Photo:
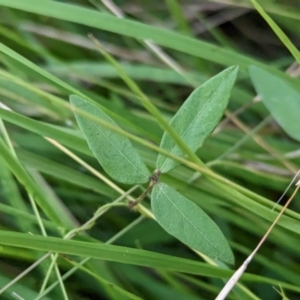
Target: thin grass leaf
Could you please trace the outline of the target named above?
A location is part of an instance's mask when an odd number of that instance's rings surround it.
[[[109,292],[111,297],[113,297],[112,293],[116,293],[115,299],[120,299],[127,300],[125,299],[136,300],[144,300],[138,296],[131,293],[120,287],[112,282],[109,281],[94,272],[90,271],[87,267],[82,266],[74,261],[71,261],[71,264],[78,267],[80,269],[88,274],[92,277],[99,282],[99,284],[106,288],[108,292]],[[39,299],[43,299],[42,297]]]
[[[14,286],[5,291],[1,296],[4,299],[36,299],[37,296],[38,298],[38,292],[34,291],[32,288],[28,288],[26,284],[22,283],[15,283]],[[0,274],[0,286],[2,287],[9,283],[12,279],[12,278],[4,276],[3,274]],[[49,300],[53,299],[46,296],[42,299],[45,300]],[[19,294],[19,297],[15,296]]]
[[[157,28],[129,20],[117,18],[106,13],[103,13],[82,7],[68,4],[49,1],[44,1],[43,5],[39,5],[39,0],[28,0],[25,2],[22,0],[0,0],[0,5],[51,17],[61,19],[66,21],[73,22],[100,29],[143,40],[146,37],[158,44],[174,49],[203,57],[207,59],[222,63],[231,64],[238,63],[245,66],[253,60],[236,52],[220,48],[214,45],[210,44],[178,34],[174,32],[165,30],[161,28]],[[210,55],[213,50],[215,55]]]
[[[225,65],[231,65],[238,63],[241,68],[246,68],[250,64],[255,64],[256,61],[235,51],[228,50],[202,41],[198,39],[193,39],[187,36],[182,35],[175,32],[151,26],[123,18],[119,18],[103,13],[75,5],[50,1],[45,1],[40,6],[40,0],[28,0],[25,2],[22,0],[0,0],[0,5],[42,15],[92,27],[111,32],[117,33],[124,36],[129,36],[138,39],[143,40],[147,37],[157,44],[163,46],[199,57]],[[0,44],[0,51],[3,51],[4,46]]]
[[[115,180],[127,184],[133,184],[144,183],[149,180],[150,173],[138,154],[127,137],[118,134],[102,126],[91,121],[75,112],[76,119],[81,130],[84,135],[91,150],[105,171]],[[81,110],[105,121],[117,127],[117,124],[97,106],[75,95],[70,95],[70,101],[73,106]]]
[[[258,3],[257,1],[253,0],[251,0],[252,4],[272,29],[277,36],[290,52],[298,63],[300,63],[300,53],[296,46],[294,45],[288,37],[283,31],[264,10]]]
[[[63,219],[64,213],[60,208],[61,207],[56,206],[45,198],[43,194],[35,183],[29,175],[25,170],[19,163],[18,161],[9,150],[1,138],[0,140],[0,154],[3,159],[12,173],[16,176],[20,183],[22,183],[27,190],[29,194],[33,196],[36,201],[45,213],[56,225],[61,226],[65,223],[67,223],[68,228],[72,228],[73,224],[69,224],[69,218]]]
[[[105,78],[118,78],[119,76],[115,68],[110,64],[101,62],[78,61],[68,64],[69,65],[53,64],[50,65],[45,68],[48,72],[52,73],[64,78],[68,78],[71,72],[72,76],[84,77],[95,78],[97,79],[96,82],[99,80],[98,77]],[[172,70],[164,68],[153,66],[124,63],[119,63],[129,77],[135,80],[143,80],[156,82],[161,83],[174,83],[182,85],[186,85],[187,81],[179,74]],[[200,73],[196,73],[188,73],[189,77],[194,81],[200,82],[204,82],[208,77]]]
[[[88,155],[91,155],[91,152],[83,138],[76,135],[75,131],[70,130],[63,127],[55,126],[48,124],[44,122],[40,122],[35,120],[16,113],[11,111],[0,108],[0,117],[5,120],[20,127],[40,135],[55,139],[57,141],[65,145]]]
[[[300,142],[300,126],[299,122],[300,102],[300,94],[292,87],[282,79],[256,66],[250,66],[249,71],[253,83],[257,93],[261,98],[264,104],[270,112],[272,116],[289,136]]]
[[[157,44],[198,57],[227,66],[238,64],[243,73],[250,65],[255,65],[275,73],[293,84],[296,88],[300,90],[297,80],[274,68],[260,62],[248,56],[243,55],[238,52],[227,49],[195,39],[170,31],[129,20],[123,18],[119,18],[78,6],[52,1],[45,1],[41,6],[39,0],[28,0],[25,2],[22,0],[0,0],[0,5],[59,19],[116,33],[125,36],[129,36],[137,39],[144,40],[145,36]],[[72,93],[75,93],[75,89],[69,85],[42,69],[0,42],[0,51],[13,58]],[[81,94],[78,90],[76,94]]]
[[[8,205],[2,204],[0,202],[0,211],[2,214],[2,215],[6,214],[12,217],[17,217],[20,219],[26,220],[28,223],[36,225],[38,222],[36,216],[23,211],[15,208]],[[44,219],[42,219],[44,225],[47,229],[52,230],[57,230],[57,226],[52,222],[48,220]]]
[[[223,114],[227,106],[231,90],[235,82],[238,70],[238,67],[232,66],[213,77],[195,90],[188,98],[170,122],[171,127],[175,130],[190,149],[194,152],[203,145],[204,141],[208,138],[217,125]],[[171,153],[185,158],[185,155],[170,136],[169,134],[165,132],[161,141],[160,147]],[[159,154],[157,159],[156,166],[162,173],[168,172],[179,163],[163,155]]]
[[[28,213],[28,208],[26,205],[24,200],[21,195],[17,185],[14,178],[12,174],[6,166],[4,162],[0,157],[0,188],[2,196],[2,203],[6,197],[7,203],[10,203],[11,207],[18,209],[24,213]],[[17,214],[14,218],[14,223],[18,224],[18,226],[21,230],[34,232],[33,228],[26,218],[20,217]]]
[[[26,151],[22,149],[18,148],[16,150],[18,157],[23,165],[28,168],[34,168],[42,173],[47,174],[53,177],[82,187],[86,189],[90,189],[100,194],[111,198],[112,199],[119,195],[115,191],[99,180],[75,170],[69,167],[57,162],[33,153]]]
[[[232,271],[218,268],[202,263],[195,261],[143,250],[131,248],[112,245],[107,245],[99,243],[86,242],[70,240],[65,240],[53,237],[46,237],[21,233],[0,230],[0,245],[8,245],[28,249],[54,252],[87,257],[104,260],[130,264],[147,267],[155,267],[165,270],[184,272],[194,274],[209,276],[225,277],[231,275]]]
[[[25,88],[19,85],[14,82],[0,77],[0,93],[5,96],[9,98],[9,102],[7,101],[8,105],[12,108],[20,106],[25,103],[28,108],[28,113],[34,114],[35,111],[39,111],[44,114],[48,115],[52,118],[57,119],[58,116],[62,115],[52,103],[48,100]],[[27,100],[30,99],[31,103]],[[62,109],[59,110],[62,111]]]
[[[234,256],[225,238],[219,228],[209,216],[198,206],[165,184],[160,183],[154,186],[151,197],[151,202],[152,210],[158,223],[169,233],[185,244],[194,249],[210,257],[232,264],[234,263]]]

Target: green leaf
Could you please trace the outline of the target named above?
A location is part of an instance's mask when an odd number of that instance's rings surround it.
[[[191,94],[170,122],[171,127],[177,132],[189,148],[193,151],[202,146],[206,138],[210,135],[217,125],[227,106],[231,90],[235,82],[238,70],[238,67],[232,66],[213,77],[195,90]],[[183,157],[186,156],[176,144],[169,134],[165,132],[161,141],[160,147],[168,151],[173,154]],[[157,159],[156,166],[162,173],[168,172],[179,163],[163,155],[159,154]]]
[[[300,127],[299,123],[300,103],[300,94],[292,87],[282,79],[274,75],[273,74],[255,66],[251,66],[249,69],[249,73],[257,93],[261,98],[264,104],[270,112],[272,116],[289,136],[300,142]]]
[[[127,184],[135,184],[144,183],[149,180],[150,173],[138,154],[127,137],[118,134],[86,118],[75,112],[76,119],[81,130],[91,150],[107,174],[117,181]],[[75,95],[71,95],[70,100],[71,104],[78,109],[103,120],[117,127],[117,124],[97,106]]]
[[[169,233],[188,246],[210,257],[232,264],[234,263],[234,256],[224,236],[220,230],[210,217],[198,206],[165,184],[159,183],[154,186],[151,197],[152,209],[158,223]]]

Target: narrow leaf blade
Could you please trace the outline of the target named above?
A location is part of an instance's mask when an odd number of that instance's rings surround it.
[[[192,151],[195,151],[202,146],[204,142],[214,130],[222,116],[227,106],[231,90],[235,82],[238,70],[238,66],[232,66],[213,77],[195,90],[191,94],[170,122],[170,124]],[[161,141],[160,147],[168,151],[173,154],[183,157],[185,155],[172,139],[169,134],[165,132]],[[177,162],[159,153],[155,167],[163,173],[170,171],[173,168],[179,164]]]
[[[261,98],[264,104],[270,112],[272,116],[288,135],[298,141],[300,141],[300,127],[299,123],[300,103],[300,94],[292,87],[282,79],[275,76],[273,74],[255,66],[250,66],[249,69],[250,76],[257,93]]]
[[[224,236],[221,231],[211,218],[198,206],[165,184],[159,182],[153,189],[151,199],[152,210],[158,223],[169,233],[188,246],[210,257],[232,264],[234,263],[234,256]]]
[[[150,175],[149,171],[132,145],[128,138],[116,133],[109,129],[102,126],[75,112],[75,116],[78,124],[92,152],[103,168],[113,179],[122,183],[129,184],[135,184],[144,183],[148,181]],[[115,126],[118,126],[112,119],[97,106],[75,95],[71,95],[70,100],[71,104],[78,109],[103,120]]]

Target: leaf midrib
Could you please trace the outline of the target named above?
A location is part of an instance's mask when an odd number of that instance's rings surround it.
[[[192,225],[195,229],[215,250],[219,253],[221,253],[220,257],[222,257],[223,254],[225,250],[224,251],[220,251],[219,248],[218,248],[208,239],[207,238],[196,226],[192,223],[191,222],[182,212],[174,203],[163,190],[163,189],[160,185],[160,190],[166,197],[169,201],[179,212],[184,218],[185,219],[186,219],[188,223]],[[202,213],[204,214],[203,210]]]

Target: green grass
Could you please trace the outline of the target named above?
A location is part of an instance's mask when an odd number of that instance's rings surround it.
[[[273,210],[275,203],[285,190],[300,167],[299,143],[280,128],[262,102],[251,102],[256,95],[247,69],[263,69],[262,75],[270,73],[296,94],[300,93],[299,79],[285,70],[298,58],[300,9],[281,1],[253,1],[261,6],[257,13],[249,0],[225,8],[215,1],[195,1],[194,6],[188,1],[120,1],[116,2],[126,15],[123,19],[112,16],[99,0],[46,1],[38,0],[0,0],[1,12],[0,35],[0,88],[1,102],[13,111],[8,111],[0,107],[0,242],[1,248],[0,287],[1,299],[39,299],[214,299],[227,280],[253,250],[280,210],[280,204]],[[235,256],[235,266],[227,265],[195,252],[164,231],[152,217],[150,198],[146,198],[135,212],[124,205],[125,199],[136,199],[146,187],[119,184],[107,175],[94,157],[77,125],[69,100],[69,94],[77,94],[87,100],[96,102],[117,123],[118,127],[78,111],[95,122],[129,138],[150,171],[154,172],[157,153],[166,155],[182,164],[159,179],[196,204],[214,220],[225,236]],[[299,299],[300,196],[296,195],[292,203],[227,299],[283,299],[278,290],[289,299]],[[238,65],[240,69],[225,115],[217,129],[194,154],[168,123],[194,88],[230,65]],[[165,129],[186,156],[181,158],[158,147],[159,142]],[[168,65],[149,49],[149,39],[174,61]],[[240,16],[227,21],[226,14],[244,7],[249,8]],[[91,32],[109,55],[87,38]],[[204,33],[197,34],[199,26],[208,26]],[[35,262],[52,251],[43,262]],[[22,273],[35,263],[34,268],[26,273]],[[212,28],[215,19],[222,22]],[[287,196],[295,189],[292,185]]]

